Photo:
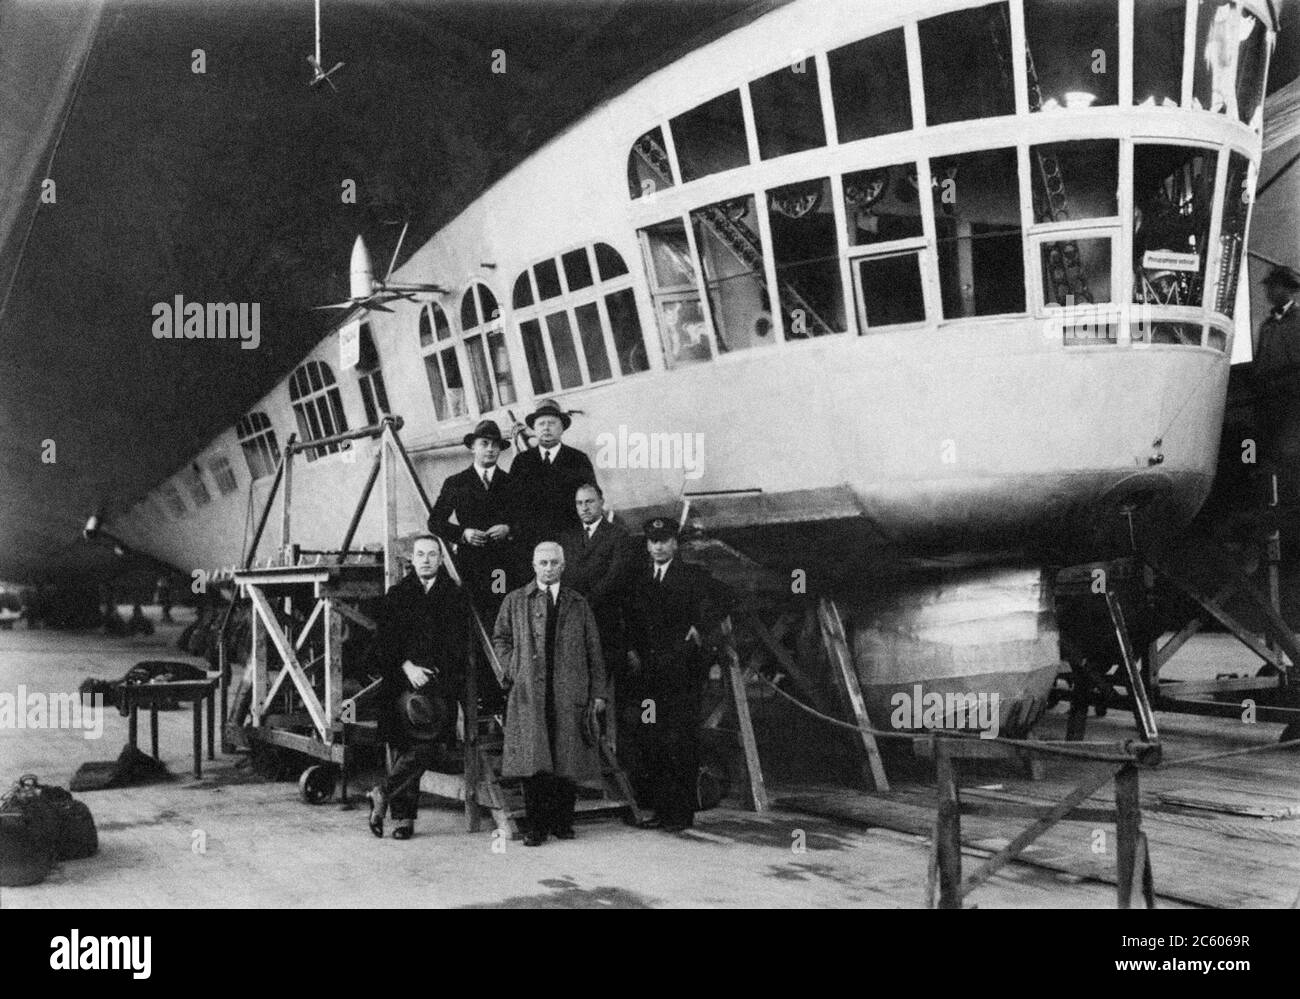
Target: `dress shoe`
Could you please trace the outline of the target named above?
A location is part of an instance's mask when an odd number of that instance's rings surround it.
[[[524,845],[528,847],[536,847],[545,843],[547,838],[547,833],[535,832],[529,831],[524,838]]]
[[[412,838],[413,834],[413,820],[400,820],[392,832],[392,838],[396,840],[408,840]]]
[[[671,833],[680,833],[691,827],[694,824],[688,821],[675,820],[670,822],[664,822],[661,827],[664,832]]]
[[[636,827],[642,829],[655,829],[660,828],[663,824],[659,817],[652,816],[643,819],[635,823]]]
[[[563,829],[555,830],[554,833],[555,837],[559,840],[571,840],[576,838],[576,831],[571,827]]]
[[[369,829],[375,837],[382,838],[384,834],[384,820],[388,806],[387,800],[380,787],[376,786],[366,793],[371,805],[368,820]]]

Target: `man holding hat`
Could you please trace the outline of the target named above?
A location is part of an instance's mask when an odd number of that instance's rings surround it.
[[[541,402],[535,411],[526,417],[527,426],[536,434],[535,446],[519,453],[514,459],[511,470],[519,499],[523,549],[530,552],[542,541],[559,541],[566,530],[579,528],[579,520],[575,507],[575,491],[583,483],[596,481],[594,468],[587,454],[561,442],[573,419],[555,401],[547,399]]]
[[[369,826],[374,835],[382,838],[385,813],[390,809],[396,824],[393,839],[411,839],[418,806],[419,780],[424,771],[435,767],[442,749],[455,732],[455,694],[463,681],[466,657],[468,612],[460,590],[442,569],[442,549],[439,539],[423,533],[412,542],[411,562],[414,572],[389,589],[375,613],[377,632],[367,651],[367,670],[383,678],[379,694],[381,734],[398,755],[387,778],[368,793],[371,803]]]
[[[515,484],[510,475],[497,465],[501,451],[510,447],[493,420],[483,420],[463,439],[473,456],[472,466],[445,479],[428,522],[429,530],[450,544],[456,544],[456,566],[486,625],[495,619],[496,612],[513,582],[516,538],[519,534]]]
[[[639,802],[655,811],[655,818],[647,823],[675,833],[691,826],[697,805],[699,706],[709,664],[703,648],[707,614],[728,602],[722,587],[703,569],[678,558],[678,526],[672,519],[658,518],[646,522],[643,528],[650,560],[633,578],[627,610],[628,668],[620,699],[625,709],[619,721],[625,767],[630,770]]]

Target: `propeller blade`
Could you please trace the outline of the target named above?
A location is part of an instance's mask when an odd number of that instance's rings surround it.
[[[384,281],[386,285],[389,277],[390,278],[395,266],[403,240],[409,227],[409,219],[404,225],[400,236],[396,246],[388,269],[385,275]]]

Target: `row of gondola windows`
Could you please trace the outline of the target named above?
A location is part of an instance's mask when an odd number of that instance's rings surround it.
[[[1187,0],[1136,0],[1134,17],[1133,104],[1151,107],[1189,107],[1223,114],[1260,127],[1269,35],[1260,20],[1234,0],[1189,0],[1196,7],[1191,87],[1184,101],[1183,80]],[[1024,0],[1026,107],[1033,113],[1118,105],[1119,0]],[[1005,1],[952,12],[918,22],[925,123],[930,126],[1015,114],[1010,9]],[[740,90],[724,93],[668,121],[673,157],[661,126],[649,130],[632,145],[626,172],[632,199],[752,162]],[[834,129],[841,143],[906,131],[914,128],[904,30],[896,28],[827,52]],[[823,121],[822,95],[815,62],[809,56],[751,82],[748,87],[759,159],[768,160],[828,145],[829,128]]]
[[[539,261],[522,272],[513,285],[511,302],[527,365],[531,392],[535,396],[649,370],[649,366],[626,263],[612,247],[600,242]],[[512,404],[517,398],[501,314],[494,295],[486,285],[476,282],[461,298],[461,336],[455,336],[445,310],[437,303],[429,303],[421,312],[418,332],[429,386],[438,421],[483,414]]]
[[[1119,140],[1109,139],[1035,145],[1028,148],[1032,216],[1022,221],[1017,149],[1008,147],[933,158],[929,161],[931,212],[936,238],[932,253],[924,237],[925,220],[916,164],[906,163],[853,172],[839,178],[846,231],[837,235],[833,179],[821,178],[767,190],[762,199],[771,246],[766,248],[755,196],[747,195],[711,204],[639,231],[648,277],[668,368],[777,341],[770,309],[779,307],[786,339],[804,339],[848,330],[840,261],[846,257],[860,330],[920,324],[927,320],[923,275],[928,255],[934,258],[943,319],[1025,313],[1024,239],[1030,238],[1044,307],[1112,303],[1112,263],[1119,232]],[[1138,143],[1133,146],[1133,301],[1150,305],[1199,308],[1203,305],[1218,153],[1207,148],[1164,143]],[[1222,247],[1214,311],[1232,317],[1251,186],[1249,159],[1229,151],[1227,203],[1220,232]],[[777,288],[775,299],[769,294],[769,266]],[[1189,336],[1156,342],[1189,342]]]

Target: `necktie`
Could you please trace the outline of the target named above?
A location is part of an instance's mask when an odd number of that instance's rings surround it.
[[[549,603],[552,610],[555,609],[557,601],[556,588],[552,586],[547,587]]]
[[[664,576],[664,571],[663,567],[656,567],[655,574],[655,580],[658,585],[662,585]]]
[[[552,456],[550,451],[544,451],[543,454],[543,460],[546,465],[550,466],[552,463]]]
[[[490,479],[488,473],[484,472],[481,477],[484,485],[485,489],[490,489]]]

